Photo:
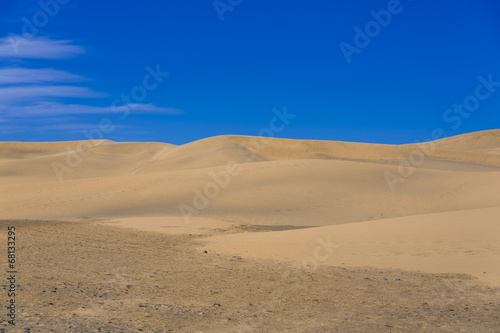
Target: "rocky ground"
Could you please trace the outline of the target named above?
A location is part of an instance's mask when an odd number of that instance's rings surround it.
[[[7,308],[2,307],[0,327],[11,332],[53,332],[500,332],[500,290],[483,285],[467,275],[434,274],[370,268],[340,267],[319,267],[313,272],[301,270],[285,262],[257,261],[235,256],[220,255],[200,250],[203,240],[199,237],[184,235],[167,235],[103,226],[90,219],[82,222],[33,221],[1,221],[1,268],[7,278],[7,225],[16,226],[16,249],[17,261],[16,326],[7,325]],[[7,305],[7,279],[2,277],[2,297]]]

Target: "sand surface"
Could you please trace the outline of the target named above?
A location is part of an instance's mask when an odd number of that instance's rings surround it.
[[[447,299],[458,308],[465,297],[477,301],[487,294],[493,307],[499,304],[498,294],[483,291],[500,287],[500,130],[466,134],[429,143],[393,146],[358,143],[277,139],[236,136],[212,137],[180,146],[161,143],[119,143],[107,141],[28,143],[0,141],[0,219],[21,223],[30,242],[23,245],[20,262],[29,262],[40,271],[25,270],[23,285],[31,297],[40,291],[36,285],[37,274],[53,275],[58,282],[71,281],[85,285],[92,279],[103,288],[105,283],[97,268],[86,268],[78,262],[78,242],[91,246],[79,239],[78,232],[93,232],[111,240],[100,255],[110,259],[154,253],[155,259],[168,249],[176,264],[199,277],[193,285],[201,288],[208,264],[199,258],[210,258],[211,273],[221,277],[227,273],[245,289],[248,276],[263,290],[254,295],[255,303],[265,298],[266,290],[274,290],[285,282],[256,273],[293,267],[318,283],[300,284],[304,289],[298,298],[308,314],[298,315],[291,298],[283,299],[281,313],[268,322],[260,320],[255,332],[272,322],[276,325],[268,331],[328,332],[351,327],[352,331],[434,331],[495,332],[492,313],[478,307],[474,327],[467,316],[432,315],[416,310],[422,317],[417,327],[414,321],[395,320],[379,302],[385,289],[388,304],[398,304],[397,297],[416,306],[423,294],[439,296],[449,289],[456,290]],[[169,327],[176,331],[203,332],[216,321],[213,316],[201,319],[179,316],[157,321],[144,331]],[[49,244],[55,251],[74,254],[73,260],[83,278],[74,275],[56,276],[47,264],[46,248],[40,244]],[[334,290],[319,286],[344,271],[350,272],[350,267],[358,267],[334,283],[344,292],[349,311],[329,316],[323,315]],[[361,274],[407,274],[420,289],[410,297],[383,279],[367,286]],[[46,317],[61,318],[57,310],[69,316],[76,301],[68,301],[68,307],[42,305],[38,321],[48,328],[55,323]],[[124,239],[133,235],[140,239],[173,240],[181,244],[182,251],[146,241],[133,245]],[[252,327],[252,319],[232,314],[231,324],[219,331],[235,331]],[[119,332],[118,326],[137,309],[126,312],[117,307],[113,318],[119,322],[111,331]],[[207,304],[183,303],[180,291],[177,301],[185,311],[193,314]],[[219,270],[216,261],[221,259],[226,265],[242,264],[241,256],[248,270]],[[50,241],[38,230],[56,230],[61,243]],[[250,297],[248,293],[232,299],[239,312]],[[130,267],[137,271],[132,279],[141,280],[140,260],[130,260]],[[85,310],[65,320],[83,326]],[[375,290],[351,298],[345,289]],[[97,296],[86,293],[82,299],[99,308]],[[170,288],[184,278],[178,266]],[[446,288],[442,280],[443,275],[453,280],[453,287]],[[158,296],[151,291],[144,291],[144,302]],[[106,310],[99,320],[87,323],[90,327],[111,314]],[[234,286],[218,293],[228,297]],[[306,292],[312,288],[316,291],[316,299]],[[68,221],[58,224],[32,221]],[[63,260],[62,268],[73,264]],[[86,251],[91,257],[94,250],[89,247]],[[33,314],[25,322],[33,324]],[[120,299],[116,293],[110,301]],[[74,332],[87,332],[83,327]]]
[[[377,268],[320,266],[311,272],[281,261],[261,261],[237,255],[227,255],[197,250],[203,243],[204,237],[166,234],[105,226],[86,218],[80,222],[35,221],[0,221],[0,228],[16,225],[19,251],[17,311],[18,322],[15,330],[7,327],[8,332],[20,332],[27,327],[33,332],[314,332],[498,332],[498,321],[500,288],[488,287],[467,275],[453,274],[432,274]]]

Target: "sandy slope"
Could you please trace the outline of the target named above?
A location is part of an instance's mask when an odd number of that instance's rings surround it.
[[[477,276],[486,270],[488,278],[500,271],[486,267],[498,262],[498,238],[488,237],[498,231],[500,199],[500,129],[469,134],[428,143],[395,146],[339,142],[258,138],[238,136],[219,136],[177,146],[160,143],[117,143],[105,140],[93,142],[33,143],[0,142],[0,210],[2,219],[57,219],[87,216],[114,218],[136,218],[122,221],[120,225],[151,230],[163,229],[178,232],[243,225],[294,226],[324,227],[266,234],[245,234],[211,239],[213,249],[249,252],[258,257],[288,257],[298,259],[310,254],[312,241],[320,234],[342,234],[345,239],[338,251],[344,256],[332,256],[326,262],[429,270],[433,272],[446,270],[471,273]],[[266,251],[258,251],[253,247],[259,238],[265,244],[270,244]],[[386,180],[389,173],[400,180],[391,188]],[[179,205],[190,207],[191,217],[183,216]],[[156,217],[155,223],[140,218],[145,216]],[[227,163],[233,163],[232,175],[228,174]]]
[[[293,259],[305,268],[325,264],[336,266],[357,266],[396,267],[409,270],[421,270],[425,272],[436,273],[455,272],[472,274],[482,280],[500,286],[500,207],[423,215],[296,230],[265,233],[252,233],[234,234],[214,237],[209,239],[206,248],[211,251],[226,253],[237,253],[241,256],[264,259]]]
[[[184,235],[170,235],[97,225],[91,218],[80,222],[34,221],[0,221],[0,230],[15,224],[19,258],[18,266],[17,323],[15,328],[6,325],[5,316],[0,316],[0,328],[6,328],[6,332],[22,332],[29,328],[31,332],[120,333],[210,332],[219,333],[231,332],[246,333],[277,332],[303,333],[360,332],[423,333],[450,332],[498,332],[498,321],[500,288],[486,286],[463,274],[431,274],[385,269],[322,266],[313,272],[297,269],[286,263],[267,262],[238,256],[202,252],[195,249],[203,238]],[[0,248],[6,248],[6,238],[0,237]],[[5,267],[7,258],[0,255],[0,266]]]

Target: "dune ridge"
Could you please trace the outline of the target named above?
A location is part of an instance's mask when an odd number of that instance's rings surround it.
[[[486,232],[496,229],[500,204],[500,129],[467,134],[421,144],[395,145],[269,138],[229,135],[207,138],[179,146],[155,142],[120,143],[107,140],[39,143],[0,142],[0,209],[3,219],[67,219],[85,216],[111,219],[120,225],[120,219],[134,218],[134,224],[129,221],[122,226],[150,229],[176,226],[182,233],[191,218],[198,229],[221,228],[226,225],[253,225],[311,227],[316,228],[273,232],[261,237],[282,237],[293,234],[298,239],[312,231],[334,233],[352,224],[351,237],[361,242],[363,233],[376,225],[382,226],[388,218],[395,223],[410,216],[414,219],[439,223],[439,219],[451,214],[457,218],[457,225],[476,227]],[[378,264],[430,270],[444,260],[458,260],[460,252],[451,249],[448,256],[432,255],[433,260],[419,261],[408,254],[405,258],[420,263],[412,266],[391,259],[380,259]],[[230,248],[213,246],[222,251],[249,251],[248,244],[259,235],[240,234],[219,240],[219,244],[241,244]],[[491,263],[499,259],[499,242],[497,238],[486,240],[483,246]],[[392,191],[385,174],[401,175],[409,166],[413,171],[403,177]],[[238,171],[226,179],[227,163],[233,163]],[[192,207],[196,213],[185,216],[179,205]],[[276,240],[270,240],[278,254],[283,243]],[[408,165],[416,156],[422,158],[418,166]],[[211,195],[206,189],[216,185],[216,195]],[[461,237],[472,232],[463,226]],[[400,236],[411,241],[411,236],[401,231]],[[478,276],[478,267],[467,272]],[[352,256],[362,258],[362,252],[353,252]],[[217,185],[222,179],[227,180],[225,186]],[[460,217],[464,211],[475,211],[477,215],[467,213]],[[149,218],[155,219],[154,226],[148,224]],[[57,177],[56,168],[65,172]],[[361,259],[351,263],[366,264]],[[312,250],[303,244],[302,251]],[[248,241],[235,241],[248,236]],[[479,218],[485,223],[476,223]]]

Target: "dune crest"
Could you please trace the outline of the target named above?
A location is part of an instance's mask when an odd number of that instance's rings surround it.
[[[498,239],[485,238],[481,243],[468,242],[466,235],[480,230],[486,236],[497,228],[500,203],[500,129],[462,135],[422,144],[394,145],[268,138],[229,135],[213,137],[178,146],[164,143],[120,143],[107,140],[39,143],[0,142],[0,210],[4,219],[65,219],[85,216],[114,219],[131,218],[121,225],[151,230],[174,230],[187,233],[190,217],[198,230],[237,225],[261,225],[281,228],[287,226],[315,228],[265,234],[242,234],[220,239],[213,249],[225,248],[220,244],[235,244],[231,251],[246,251],[260,239],[276,246],[277,254],[299,245],[298,253],[306,254],[315,236],[325,232],[335,234],[353,229],[346,237],[359,244],[364,238],[360,236],[377,226],[411,242],[405,257],[413,266],[391,257],[379,264],[414,269],[426,269],[430,260],[411,253],[425,237],[432,238],[435,230],[444,224],[454,236],[454,225],[461,228],[460,240],[475,253],[484,253],[478,248],[489,248],[488,265],[499,259]],[[404,232],[413,228],[413,222],[423,224],[428,233],[416,242]],[[434,247],[444,252],[447,245],[454,261],[467,251],[451,244]],[[385,176],[389,173],[397,175],[407,172],[395,189],[391,189]],[[364,265],[362,252],[354,252],[346,255],[350,264]],[[467,269],[443,264],[448,269],[478,275],[483,266]],[[421,155],[421,162],[410,174],[403,163]],[[290,248],[282,237],[300,240]],[[434,266],[449,257],[432,257]],[[227,164],[238,170],[233,174],[227,174]],[[144,217],[154,218],[155,223],[150,226]],[[191,212],[187,217],[181,206]]]

